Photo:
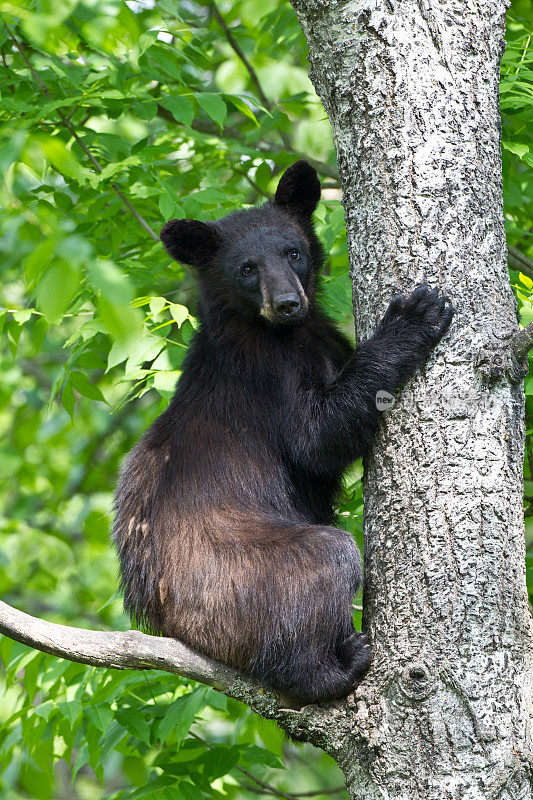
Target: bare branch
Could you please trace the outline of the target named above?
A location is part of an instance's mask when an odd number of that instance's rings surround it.
[[[109,631],[103,632],[62,625],[31,616],[0,600],[0,633],[16,641],[46,653],[72,661],[100,667],[119,669],[154,669],[168,672],[209,685],[230,696],[244,701],[258,713],[269,718],[282,719],[287,725],[295,716],[297,723],[300,713],[293,701],[275,694],[234,669],[202,655],[175,639],[148,635],[138,631]]]
[[[111,631],[103,632],[72,627],[50,622],[31,616],[0,601],[0,633],[31,647],[69,660],[96,666],[118,669],[158,669],[181,675],[187,678],[197,680],[224,691],[236,681],[243,678],[233,669],[219,664],[201,655],[176,640],[144,634],[138,631]]]

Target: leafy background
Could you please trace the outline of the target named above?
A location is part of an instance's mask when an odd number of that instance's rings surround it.
[[[316,223],[329,255],[324,282],[324,304],[342,327],[352,330],[344,219],[329,124],[307,76],[305,41],[288,0],[228,0],[201,5],[190,0],[160,0],[156,3],[112,0],[15,0],[0,3],[0,328],[0,596],[12,605],[51,620],[104,630],[128,627],[116,590],[116,560],[108,542],[113,487],[122,457],[168,402],[196,323],[194,282],[190,273],[167,258],[156,235],[168,217],[214,218],[271,195],[282,171],[302,154],[316,165],[325,188]],[[165,674],[98,670],[37,653],[4,638],[0,640],[0,797],[4,800],[31,798],[166,798],[183,800],[260,795],[289,798],[344,793],[336,765],[319,751],[286,743],[277,727],[211,689]],[[530,0],[513,0],[509,13],[508,46],[502,65],[501,96],[503,127],[504,194],[511,272],[523,323],[533,320],[533,8]],[[525,510],[528,539],[528,586],[533,590],[533,379],[525,379],[528,398]],[[346,499],[339,511],[340,523],[361,541],[360,466],[346,478]]]

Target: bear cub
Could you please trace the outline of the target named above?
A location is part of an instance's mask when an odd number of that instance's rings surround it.
[[[213,659],[230,665],[302,704],[343,698],[360,682],[372,658],[367,635],[353,630],[352,600],[362,578],[360,553],[351,535],[335,527],[333,506],[340,489],[342,472],[368,449],[380,419],[375,396],[380,389],[392,393],[423,363],[449,326],[454,311],[448,299],[425,286],[394,298],[372,337],[354,349],[323,312],[317,301],[318,273],[325,257],[310,220],[321,195],[316,170],[301,160],[284,172],[273,200],[259,208],[238,211],[216,221],[172,220],[164,226],[160,238],[171,257],[195,268],[198,280],[200,325],[189,350],[173,399],[127,458],[117,489],[114,540],[118,551],[126,610],[147,630],[178,639]]]

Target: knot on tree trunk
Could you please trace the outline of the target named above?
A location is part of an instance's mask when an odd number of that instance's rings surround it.
[[[428,667],[422,663],[411,663],[405,667],[400,678],[399,685],[401,692],[409,699],[413,701],[422,701],[427,699],[436,689],[436,682],[432,676]]]
[[[528,373],[528,348],[524,350],[522,339],[527,329],[518,334],[514,339],[503,341],[495,339],[481,348],[476,355],[475,364],[485,382],[492,384],[507,378],[511,383],[520,383]]]

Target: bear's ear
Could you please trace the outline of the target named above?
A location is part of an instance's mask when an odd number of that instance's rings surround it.
[[[182,220],[172,219],[161,229],[160,238],[168,254],[177,261],[197,267],[207,266],[216,254],[220,245],[220,237],[217,231],[208,224],[200,221],[184,219]]]
[[[321,187],[316,171],[306,160],[300,160],[287,169],[280,179],[275,196],[275,204],[297,214],[307,218],[311,217],[320,199]]]

